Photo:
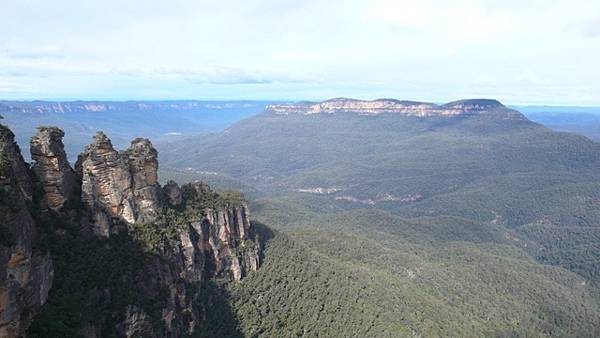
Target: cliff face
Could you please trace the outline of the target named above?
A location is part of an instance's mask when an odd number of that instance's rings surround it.
[[[138,222],[146,222],[155,220],[161,208],[160,197],[160,187],[157,182],[158,161],[156,152],[148,139],[137,139],[133,141],[129,149],[120,153],[114,149],[111,142],[105,134],[99,132],[95,137],[93,143],[80,155],[76,164],[76,170],[82,178],[82,199],[92,213],[92,227],[95,234],[106,237],[123,229],[122,225]]]
[[[0,261],[0,337],[18,337],[23,336],[41,305],[45,303],[52,284],[53,272],[52,262],[49,254],[36,248],[39,236],[36,224],[29,210],[32,198],[32,182],[28,173],[28,169],[14,140],[14,135],[5,127],[0,125]]]
[[[131,142],[131,146],[126,152],[128,162],[132,179],[132,193],[135,206],[136,218],[136,222],[147,222],[155,220],[162,205],[160,198],[161,188],[158,182],[158,154],[156,150],[148,139],[138,138]]]
[[[146,250],[159,253],[160,259],[150,266],[147,272],[148,280],[144,283],[146,288],[153,291],[148,292],[149,297],[166,286],[168,290],[161,313],[162,320],[165,324],[167,336],[179,337],[185,334],[192,334],[197,326],[202,324],[206,311],[205,307],[196,300],[203,296],[199,286],[210,281],[215,281],[220,284],[240,280],[250,272],[257,269],[260,262],[259,258],[260,244],[254,236],[249,219],[249,213],[245,202],[238,200],[228,200],[210,190],[205,184],[200,182],[187,184],[180,188],[174,183],[170,182],[167,189],[175,196],[182,196],[179,204],[167,207],[165,212],[152,224],[135,224],[130,229],[132,236],[146,245]],[[132,318],[136,318],[136,325],[130,323],[125,326],[146,328],[151,327],[151,322],[142,323],[144,318],[149,318],[148,313],[141,309],[131,309]],[[154,231],[171,233],[164,242],[159,243],[148,240],[148,233]],[[143,336],[149,333],[144,329],[131,329],[133,336]]]
[[[421,102],[407,101],[403,101],[391,99],[379,99],[370,101],[342,98],[337,98],[318,103],[306,102],[293,104],[271,105],[266,108],[267,112],[278,114],[302,114],[307,115],[323,113],[336,113],[351,112],[363,115],[375,115],[385,113],[393,113],[406,116],[426,117],[437,116],[451,116],[477,114],[504,107],[501,103],[495,100],[480,99],[474,100],[467,100],[452,102],[443,105]]]
[[[203,217],[192,221],[191,225],[197,234],[199,241],[199,246],[208,256],[207,260],[211,265],[210,274],[219,278],[227,280],[241,280],[249,271],[256,271],[260,263],[259,255],[260,247],[259,242],[254,240],[249,217],[249,209],[247,203],[239,198],[218,196],[216,202],[203,210]],[[200,196],[207,194],[214,194],[205,184],[198,182],[182,186],[183,190],[188,199],[187,203],[192,202]]]
[[[74,170],[69,166],[62,142],[63,132],[56,128],[41,128],[31,141],[31,150],[36,178],[34,182],[10,131],[3,127],[0,142],[2,171],[0,175],[0,209],[2,242],[0,246],[0,337],[17,337],[25,333],[37,311],[46,301],[53,279],[53,264],[49,254],[36,251],[35,245],[38,240],[38,222],[47,222],[50,253],[54,255],[60,277],[50,303],[63,304],[45,311],[45,321],[54,322],[53,311],[60,311],[60,318],[64,317],[65,305],[72,304],[73,300],[62,303],[65,293],[72,293],[84,305],[109,309],[102,316],[90,309],[88,316],[75,309],[72,317],[83,316],[84,320],[60,335],[77,333],[87,337],[113,335],[131,337],[177,337],[192,334],[205,320],[205,304],[200,300],[210,296],[203,293],[205,283],[226,283],[239,280],[259,266],[259,245],[250,223],[248,206],[243,197],[236,193],[216,194],[204,183],[185,184],[181,189],[174,181],[162,187],[158,183],[158,167],[157,152],[148,139],[135,139],[127,150],[120,152],[115,150],[107,136],[100,132],[80,156]],[[81,264],[86,272],[107,273],[107,277],[81,275]],[[73,289],[70,278],[83,278],[87,281]],[[48,325],[33,327],[34,335],[40,335]],[[41,197],[34,197],[34,186],[39,186]],[[29,210],[35,206],[39,215],[33,218]],[[80,262],[71,262],[74,254],[83,258]],[[107,269],[121,273],[112,275]]]
[[[76,178],[74,172],[69,165],[62,141],[64,134],[61,129],[48,127],[41,127],[31,141],[30,149],[32,158],[35,162],[33,169],[41,183],[44,192],[44,206],[58,211],[68,199],[76,198]]]

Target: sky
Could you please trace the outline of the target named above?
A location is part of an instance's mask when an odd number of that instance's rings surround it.
[[[0,0],[0,99],[111,99],[115,100],[146,99],[318,100],[341,96],[367,99],[392,98],[443,102],[464,98],[494,98],[508,104],[600,105],[600,0],[457,0],[453,1],[419,0],[175,0],[163,1],[141,0],[109,0],[95,1],[73,0]]]

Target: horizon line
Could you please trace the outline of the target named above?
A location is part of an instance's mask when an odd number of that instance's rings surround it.
[[[208,102],[271,102],[286,103],[309,102],[320,103],[335,98],[343,98],[370,101],[384,99],[404,100],[427,103],[442,104],[447,103],[446,101],[438,100],[396,99],[398,98],[384,97],[370,99],[347,97],[332,97],[324,99],[237,99],[215,98],[155,98],[151,99],[133,98],[128,99],[122,98],[44,98],[10,99],[0,98],[0,103],[5,102],[31,103],[36,102],[67,103],[84,102],[112,102],[116,103],[135,102],[181,102],[185,101]],[[508,107],[561,107],[596,108],[600,108],[600,103],[596,104],[554,104],[534,103],[512,102],[506,103],[500,100],[494,98],[478,97],[465,99],[491,99],[496,100]],[[463,100],[466,98],[459,98],[447,102],[452,102],[458,100]]]

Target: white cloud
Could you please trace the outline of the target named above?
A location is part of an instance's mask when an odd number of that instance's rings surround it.
[[[580,32],[583,36],[591,38],[600,37],[600,17],[596,17],[596,18],[585,20],[581,22],[572,23],[568,25],[568,29],[573,30]]]
[[[10,41],[0,44],[0,56],[16,59],[31,59],[54,58],[60,58],[64,56],[60,47],[50,44],[30,44],[22,42]]]
[[[516,13],[508,13],[504,11],[491,11],[486,9],[483,4],[472,1],[451,1],[389,0],[380,0],[375,2],[365,17],[368,21],[394,24],[400,27],[418,30],[426,34],[434,34],[455,40],[460,40],[479,37],[489,38],[496,35],[509,34],[515,27]]]
[[[350,0],[342,2],[331,0],[280,1],[276,0],[173,1],[107,0],[100,2],[57,0],[7,1],[0,13],[0,80],[10,80],[10,86],[3,83],[2,97],[30,96],[89,97],[106,96],[110,97],[179,98],[240,98],[319,99],[331,95],[342,96],[418,98],[440,101],[475,94],[525,101],[533,95],[531,86],[544,84],[548,100],[574,98],[555,94],[561,87],[565,92],[583,88],[599,88],[600,44],[592,43],[600,34],[600,3],[596,0],[506,0],[501,2],[493,0]],[[582,90],[577,100],[600,102],[597,94]]]
[[[432,8],[423,1],[415,0],[381,0],[375,2],[366,15],[366,19],[370,21],[398,24],[402,27],[424,29],[432,22],[433,18]]]

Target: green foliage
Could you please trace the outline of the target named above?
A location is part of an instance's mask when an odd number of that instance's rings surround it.
[[[206,320],[199,325],[192,336],[194,338],[207,338],[220,337],[224,338],[233,337],[244,337],[240,331],[238,325],[238,318],[232,307],[230,300],[230,296],[226,289],[219,286],[213,281],[209,280],[205,280],[202,284],[201,292],[199,292],[200,296],[197,302],[204,305]]]
[[[166,293],[150,293],[142,287],[142,282],[148,278],[145,267],[149,265],[152,257],[147,256],[138,243],[126,234],[114,235],[107,240],[81,237],[77,227],[65,224],[63,219],[55,215],[47,214],[41,219],[46,235],[46,244],[51,252],[55,274],[48,301],[42,308],[29,330],[28,337],[79,337],[83,327],[91,323],[101,324],[103,337],[113,337],[116,333],[115,323],[123,319],[128,305],[136,305],[153,318],[152,323],[160,328],[162,324],[159,310],[166,297]]]
[[[39,125],[41,126],[37,126],[37,130],[40,131],[46,131],[53,132],[61,134],[65,134],[64,133],[60,128],[53,125]]]
[[[0,176],[6,176],[10,172],[11,168],[12,165],[10,160],[7,155],[3,152],[1,152],[0,155]]]
[[[14,134],[13,133],[6,125],[2,124],[0,124],[0,142],[6,142],[14,138]]]
[[[600,309],[590,296],[590,290],[579,276],[561,269],[540,265],[528,255],[518,234],[509,231],[507,240],[501,226],[477,229],[476,223],[454,218],[406,220],[380,211],[359,210],[328,213],[319,210],[312,212],[294,204],[278,203],[268,200],[261,202],[255,217],[268,224],[278,224],[279,230],[268,243],[264,265],[230,290],[232,303],[239,319],[242,332],[247,337],[292,336],[337,336],[392,337],[418,335],[427,336],[593,336],[598,334]],[[281,212],[295,221],[282,223],[277,211],[281,207]]]
[[[153,222],[140,223],[136,223],[128,225],[128,232],[135,241],[141,245],[145,252],[159,254],[165,251],[169,246],[172,247],[176,245],[178,241],[180,233],[186,229],[189,224],[190,220],[186,218],[183,212],[167,208],[163,210],[159,219]]]
[[[585,283],[591,283],[594,288],[594,292],[599,303],[600,303],[600,228],[596,227],[574,227],[558,226],[546,223],[537,223],[524,226],[519,231],[523,233],[529,238],[537,243],[541,243],[541,249],[535,253],[536,258],[544,263],[563,267],[569,270],[573,271],[586,278]]]
[[[221,205],[227,206],[232,205],[239,205],[246,202],[244,194],[242,192],[234,190],[224,190],[220,192],[219,193],[219,200],[217,203]]]
[[[598,257],[595,232],[599,218],[600,146],[578,135],[556,133],[509,112],[500,111],[484,116],[448,118],[405,118],[394,115],[364,116],[349,114],[286,115],[263,114],[233,125],[227,134],[210,135],[170,146],[162,161],[175,174],[189,168],[199,172],[215,172],[225,188],[236,179],[253,186],[246,191],[265,197],[253,205],[254,217],[280,231],[269,243],[263,267],[231,289],[231,298],[239,318],[243,335],[252,336],[598,336],[600,302],[594,299]],[[416,201],[381,201],[371,205],[334,199],[344,195],[367,201],[385,193],[398,197],[420,196]],[[321,196],[291,192],[297,188],[338,188],[342,191]],[[544,218],[563,229],[535,228],[527,225]]]
[[[197,182],[192,185],[185,185],[182,187],[183,209],[193,214],[197,212],[202,212],[207,208],[217,209],[232,206],[237,206],[246,202],[245,198],[242,192],[231,190],[225,190],[219,193],[211,190],[209,186],[202,182]]]

